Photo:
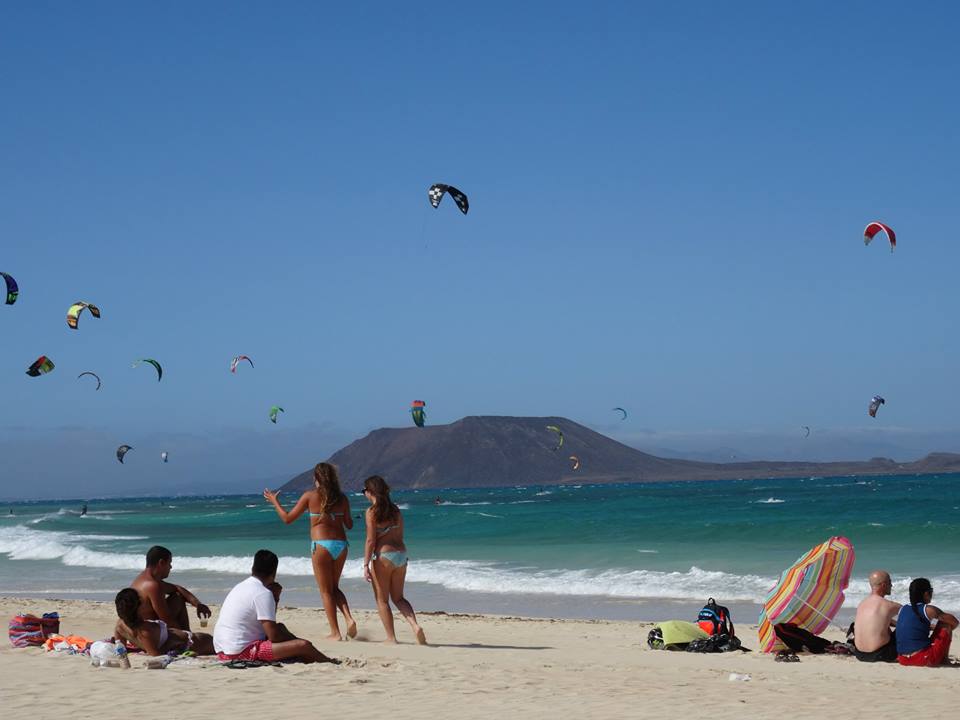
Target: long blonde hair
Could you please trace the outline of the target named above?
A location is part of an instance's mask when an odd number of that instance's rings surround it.
[[[339,482],[338,472],[336,467],[331,464],[322,461],[315,466],[313,475],[314,477],[315,488],[321,502],[321,511],[326,512],[332,507],[336,505],[342,499],[343,495]]]

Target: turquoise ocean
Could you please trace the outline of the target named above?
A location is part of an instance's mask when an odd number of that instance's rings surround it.
[[[866,574],[874,568],[887,568],[895,578],[894,599],[905,600],[909,578],[924,575],[933,581],[939,606],[960,610],[960,475],[894,477],[821,477],[767,480],[401,491],[393,495],[404,511],[409,555],[408,595],[417,609],[569,617],[658,619],[687,616],[711,596],[740,610],[740,621],[754,622],[754,611],[782,570],[813,545],[837,534],[851,538],[857,554],[853,580],[847,592],[846,613],[867,593]],[[111,599],[142,567],[146,548],[160,543],[174,551],[173,580],[194,590],[205,602],[219,603],[233,584],[248,573],[252,555],[259,548],[270,548],[281,557],[280,574],[287,605],[320,606],[309,559],[307,519],[286,527],[260,495],[91,500],[85,517],[79,501],[12,503],[0,518],[0,596]],[[349,536],[351,545],[342,586],[354,606],[372,608],[372,594],[362,578],[363,522],[359,517]],[[361,517],[367,503],[360,495],[350,495],[353,514]],[[293,494],[280,497],[288,508],[297,499]]]

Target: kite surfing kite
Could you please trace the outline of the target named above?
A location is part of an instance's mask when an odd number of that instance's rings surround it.
[[[160,455],[163,462],[166,463],[168,462],[168,452],[164,451],[162,451]]]
[[[554,451],[558,450],[563,446],[564,442],[564,437],[563,433],[560,428],[554,425],[549,425],[545,428],[557,434],[558,438],[558,443],[553,449]]]
[[[269,418],[272,423],[276,424],[279,411],[280,412],[285,412],[283,408],[279,406],[275,405],[271,407],[269,414]]]
[[[431,186],[428,191],[428,198],[434,209],[438,208],[444,194],[449,194],[453,199],[457,206],[464,215],[468,214],[469,204],[467,196],[459,190],[453,186],[441,183],[438,183]]]
[[[627,416],[627,414],[626,410],[620,407],[616,407],[611,410],[622,413],[622,417],[621,421],[622,421],[626,420]]]
[[[866,227],[864,231],[864,241],[865,245],[869,245],[876,235],[882,232],[887,236],[890,246],[891,252],[893,252],[896,246],[896,235],[892,228],[885,224],[878,222],[871,222]]]
[[[79,315],[86,308],[92,316],[99,319],[101,315],[99,308],[95,305],[79,301],[69,307],[67,314],[67,323],[70,328],[75,330],[78,329]]]
[[[808,426],[802,426],[805,430],[805,438],[810,436],[810,427]]]
[[[36,377],[48,373],[53,370],[55,366],[53,362],[45,356],[42,355],[30,365],[26,372],[27,376]]]
[[[19,292],[18,286],[14,278],[10,275],[4,272],[0,272],[0,276],[4,278],[6,285],[6,297],[5,304],[12,305],[16,302]]]
[[[158,383],[162,378],[163,373],[162,368],[156,360],[147,358],[148,359],[140,359],[134,362],[132,366],[134,369],[143,363],[147,363],[153,366],[157,372],[158,376]]]
[[[416,400],[412,402],[410,410],[411,415],[414,422],[417,427],[424,427],[425,419],[425,402],[421,400]]]
[[[876,417],[876,414],[880,406],[881,405],[885,404],[885,399],[879,395],[875,395],[872,399],[868,407],[868,412],[871,417]]]
[[[230,373],[236,373],[237,367],[242,360],[246,360],[251,366],[253,368],[254,366],[251,359],[245,355],[238,355],[232,359],[230,366]]]
[[[580,465],[580,461],[578,457],[574,455],[572,455],[568,458],[573,462],[572,470],[576,471],[577,470],[579,469]]]
[[[97,383],[96,390],[99,390],[101,386],[101,381],[98,375],[94,373],[89,371],[85,371],[78,375],[77,379],[88,375],[96,379]]]
[[[133,448],[130,446],[125,444],[118,447],[116,451],[116,455],[118,460],[121,464],[124,462],[124,456]]]

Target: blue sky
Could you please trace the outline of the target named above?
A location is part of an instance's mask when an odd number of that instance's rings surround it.
[[[958,382],[956,190],[960,173],[954,32],[960,11],[944,2],[911,9],[897,3],[482,3],[482,7],[363,3],[334,8],[312,3],[37,4],[0,9],[0,269],[16,276],[22,291],[16,306],[0,308],[0,388],[6,413],[0,432],[8,497],[81,488],[90,494],[192,488],[286,476],[376,427],[408,425],[410,400],[426,399],[429,423],[445,423],[470,414],[563,415],[642,448],[700,451],[732,447],[747,455],[841,457],[960,448],[954,412]],[[454,183],[470,196],[471,214],[462,217],[448,199],[434,212],[425,196],[432,182]],[[898,230],[898,251],[862,243],[862,226],[877,218]],[[100,305],[103,319],[82,318],[78,333],[63,321],[67,306],[78,299]],[[23,371],[41,353],[58,364],[52,375],[29,379]],[[119,467],[112,450],[124,441],[145,459]],[[166,370],[159,385],[149,367],[129,368],[137,357],[156,357]],[[889,399],[876,422],[866,417],[866,403],[878,391]],[[242,352],[257,366],[229,375],[229,359]],[[96,370],[105,384],[98,394],[76,374]],[[815,427],[814,443],[795,444],[800,424]],[[265,417],[275,402],[287,410],[275,427]],[[629,423],[612,423],[615,404],[631,410]],[[169,467],[152,462],[162,448],[172,453]]]

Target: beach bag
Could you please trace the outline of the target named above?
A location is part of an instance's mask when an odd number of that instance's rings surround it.
[[[778,639],[794,653],[802,652],[805,646],[812,654],[824,654],[833,643],[791,623],[774,624],[774,631]]]
[[[686,652],[703,653],[715,653],[730,652],[738,650],[749,653],[748,649],[742,648],[741,642],[738,637],[733,637],[723,634],[719,634],[692,641],[686,648]]]
[[[48,636],[58,634],[60,630],[60,619],[58,613],[45,613],[41,618],[30,614],[14,616],[9,622],[8,635],[12,646],[20,648],[34,646],[42,646]]]
[[[714,598],[709,598],[706,605],[698,614],[697,625],[709,635],[732,635],[732,618],[730,612],[726,607],[718,605]]]

